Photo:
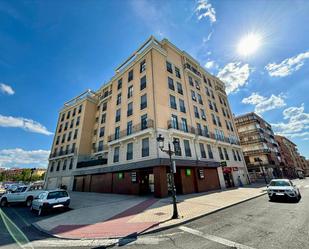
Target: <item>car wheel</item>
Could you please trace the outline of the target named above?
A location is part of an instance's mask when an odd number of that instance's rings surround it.
[[[8,203],[6,198],[3,198],[1,201],[0,206],[2,207],[6,207]]]
[[[26,205],[27,207],[31,207],[32,206],[32,202],[33,198],[32,197],[28,197],[26,201]]]

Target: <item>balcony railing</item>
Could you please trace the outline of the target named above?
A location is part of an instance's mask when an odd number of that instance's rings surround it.
[[[241,145],[244,145],[258,143],[264,143],[262,142],[266,143],[268,141],[264,138],[255,138],[257,139],[244,140],[240,140]]]
[[[77,149],[71,149],[62,151],[56,152],[54,152],[50,154],[49,158],[53,158],[62,156],[66,155],[70,155],[74,154],[74,156],[77,152]]]
[[[198,76],[201,77],[201,73],[194,67],[192,66],[188,63],[187,62],[184,66],[185,69],[188,69]]]
[[[116,133],[109,136],[108,137],[108,142],[109,142],[128,136],[134,134],[138,132],[149,128],[153,128],[154,126],[154,121],[151,119],[149,119],[146,121],[133,126],[131,127],[133,128],[128,131],[127,129],[125,130],[120,131],[119,134],[116,134]]]
[[[217,141],[220,141],[232,144],[240,145],[239,141],[234,141],[228,137],[224,136],[216,136],[216,134],[212,132],[206,132],[205,130],[196,128],[191,126],[183,126],[180,122],[176,123],[170,120],[169,120],[167,124],[168,129],[173,129],[180,130],[180,131],[192,134],[209,138],[213,139]]]
[[[269,149],[256,149],[258,150],[243,151],[243,154],[246,156],[260,154],[267,154],[271,153],[271,150]]]

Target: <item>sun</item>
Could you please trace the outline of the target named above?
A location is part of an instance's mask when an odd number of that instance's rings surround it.
[[[258,50],[261,45],[261,40],[262,40],[260,35],[256,33],[250,33],[243,37],[238,44],[237,49],[238,53],[243,56],[248,56],[254,53]]]

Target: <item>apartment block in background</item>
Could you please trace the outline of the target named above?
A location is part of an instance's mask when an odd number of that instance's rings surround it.
[[[156,139],[160,133],[165,139],[165,144],[177,140],[181,146],[174,156],[177,170],[175,182],[178,193],[182,194],[205,191],[235,186],[249,182],[247,172],[224,85],[219,79],[205,71],[203,67],[187,53],[179,49],[166,39],[159,41],[151,36],[144,44],[117,68],[114,76],[96,91],[89,90],[64,104],[60,112],[50,157],[45,186],[50,189],[64,185],[71,190],[131,194],[153,194],[158,197],[168,196],[169,187],[169,156],[159,149]]]
[[[281,177],[282,175],[281,157],[278,144],[275,140],[275,136],[270,124],[263,119],[254,112],[241,115],[236,117],[235,122],[240,140],[244,156],[250,176],[253,181],[257,180],[261,180],[264,178],[264,174],[268,179],[275,177]]]

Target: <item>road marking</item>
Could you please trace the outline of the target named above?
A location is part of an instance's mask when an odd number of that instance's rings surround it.
[[[188,227],[182,226],[181,226],[177,228],[181,229],[181,230],[192,234],[206,239],[215,242],[220,243],[220,244],[234,248],[241,249],[254,249],[254,248],[241,244],[228,240],[223,238],[208,234],[204,234],[204,233],[194,229]]]
[[[29,248],[33,249],[33,247],[31,243],[26,236],[12,220],[0,209],[0,217],[1,217],[6,228],[10,235],[19,246],[19,247],[24,248]]]

